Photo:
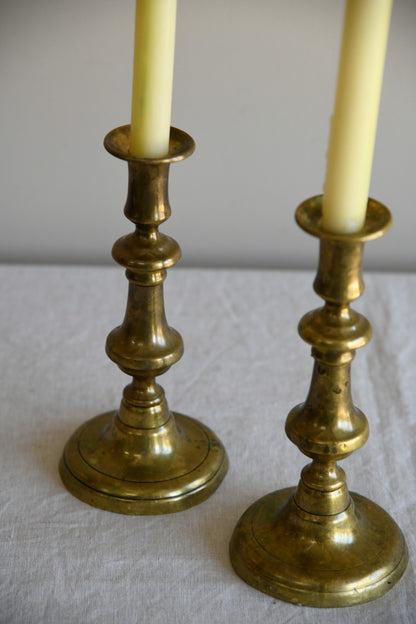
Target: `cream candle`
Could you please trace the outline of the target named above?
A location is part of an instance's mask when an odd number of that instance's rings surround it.
[[[392,0],[347,0],[339,66],[334,112],[331,122],[330,136],[327,157],[327,167],[324,188],[322,225],[326,230],[341,233],[358,231],[362,226],[365,219],[369,188],[382,81],[385,56],[392,4]]]
[[[168,152],[169,142],[172,93],[175,35],[176,15],[176,0],[136,0],[135,36],[133,78],[130,147],[130,153],[135,156],[153,158],[165,156]]]

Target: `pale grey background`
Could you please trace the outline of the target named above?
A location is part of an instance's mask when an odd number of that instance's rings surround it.
[[[172,167],[171,182],[172,219],[163,228],[183,246],[183,266],[220,266],[296,268],[316,266],[316,242],[298,230],[293,221],[293,211],[300,201],[322,191],[330,115],[332,111],[344,4],[343,0],[179,0],[172,123],[194,135],[198,150],[190,160]],[[130,121],[134,1],[92,0],[2,0],[0,6],[0,77],[1,203],[0,262],[111,263],[110,249],[115,239],[132,228],[122,215],[127,180],[126,165],[109,156],[102,147],[103,136],[112,128]],[[416,136],[415,123],[416,0],[395,0],[384,83],[371,188],[371,195],[389,205],[395,217],[395,227],[384,239],[366,247],[367,267],[388,270],[416,270],[414,185]]]

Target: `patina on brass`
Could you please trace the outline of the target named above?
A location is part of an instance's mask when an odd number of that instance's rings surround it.
[[[389,515],[372,501],[348,491],[344,471],[336,464],[365,443],[368,437],[368,424],[365,415],[352,404],[350,384],[350,365],[356,349],[366,344],[371,336],[371,327],[367,320],[349,307],[350,302],[359,297],[364,289],[361,273],[363,243],[382,235],[390,227],[391,217],[387,208],[373,200],[369,200],[365,225],[358,234],[334,235],[321,229],[321,197],[314,197],[300,205],[296,214],[297,222],[304,230],[321,239],[319,268],[313,289],[326,301],[324,306],[305,315],[300,321],[299,332],[302,338],[312,346],[312,355],[315,361],[310,390],[306,400],[289,413],[286,423],[286,434],[312,462],[303,469],[298,487],[276,491],[258,500],[243,514],[234,531],[230,546],[231,561],[236,572],[250,585],[268,594],[289,602],[318,607],[340,607],[366,602],[383,595],[400,579],[407,565],[407,548],[401,531]]]
[[[209,428],[190,417],[170,412],[162,387],[155,382],[155,377],[167,371],[183,354],[182,336],[167,324],[164,307],[163,286],[167,270],[180,259],[180,247],[173,239],[159,232],[158,226],[170,216],[168,196],[168,174],[170,163],[182,160],[194,151],[194,141],[190,136],[176,128],[171,129],[169,154],[166,158],[150,159],[131,157],[128,151],[130,126],[124,126],[111,131],[105,138],[104,145],[111,154],[129,162],[129,183],[125,214],[136,226],[135,231],[117,241],[113,248],[113,258],[125,268],[129,286],[127,307],[123,323],[109,334],[106,345],[107,354],[133,381],[125,388],[119,410],[105,413],[83,424],[68,441],[60,464],[60,472],[64,483],[71,493],[90,505],[115,512],[129,514],[159,514],[183,510],[205,500],[219,485],[226,473],[228,465],[226,453],[220,441]]]

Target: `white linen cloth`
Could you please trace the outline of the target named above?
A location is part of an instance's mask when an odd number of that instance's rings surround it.
[[[235,574],[229,562],[228,543],[235,524],[245,509],[255,500],[269,492],[298,482],[300,470],[308,461],[284,435],[284,422],[289,409],[306,398],[313,364],[308,346],[296,335],[299,317],[322,302],[312,291],[313,272],[171,269],[168,273],[165,294],[168,321],[184,337],[185,355],[159,382],[164,386],[171,409],[196,417],[212,428],[225,444],[231,467],[219,489],[206,502],[180,513],[151,517],[119,515],[89,507],[68,493],[59,479],[58,464],[65,442],[78,425],[97,414],[117,407],[128,378],[104,355],[105,335],[123,319],[128,284],[120,268],[5,266],[0,268],[2,291],[0,313],[1,392],[0,437],[1,480],[0,511],[0,624],[183,624],[330,623],[391,624],[416,622],[415,566],[416,469],[414,446],[416,438],[416,274],[365,274],[366,292],[354,306],[365,314],[373,326],[373,341],[358,352],[353,365],[353,399],[369,418],[371,437],[366,445],[342,463],[350,488],[374,500],[392,515],[405,534],[411,559],[404,577],[386,596],[365,605],[341,609],[313,609],[286,604],[249,587]]]

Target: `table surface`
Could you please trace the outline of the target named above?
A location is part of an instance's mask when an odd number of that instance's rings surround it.
[[[284,435],[284,421],[289,410],[306,397],[313,365],[308,348],[297,335],[298,318],[321,303],[312,290],[313,272],[173,269],[168,272],[165,294],[168,321],[184,337],[185,355],[160,381],[165,388],[171,409],[199,418],[217,433],[227,448],[231,467],[219,489],[205,502],[182,513],[150,517],[119,515],[89,507],[69,494],[59,480],[58,463],[66,440],[81,422],[119,405],[122,387],[129,381],[104,354],[105,335],[123,319],[128,284],[119,268],[0,266],[2,293],[0,310],[2,359],[0,531],[0,622],[17,624],[164,623],[172,624],[225,623],[416,623],[415,570],[416,475],[414,445],[416,437],[416,336],[415,332],[416,274],[366,274],[366,291],[354,307],[366,315],[373,327],[373,341],[358,353],[353,365],[353,400],[368,416],[371,433],[368,443],[341,464],[347,473],[349,487],[377,502],[393,516],[405,534],[411,556],[403,579],[386,596],[365,605],[341,609],[315,609],[290,605],[254,590],[235,575],[228,559],[228,542],[238,518],[251,503],[270,491],[296,484],[306,459]]]

